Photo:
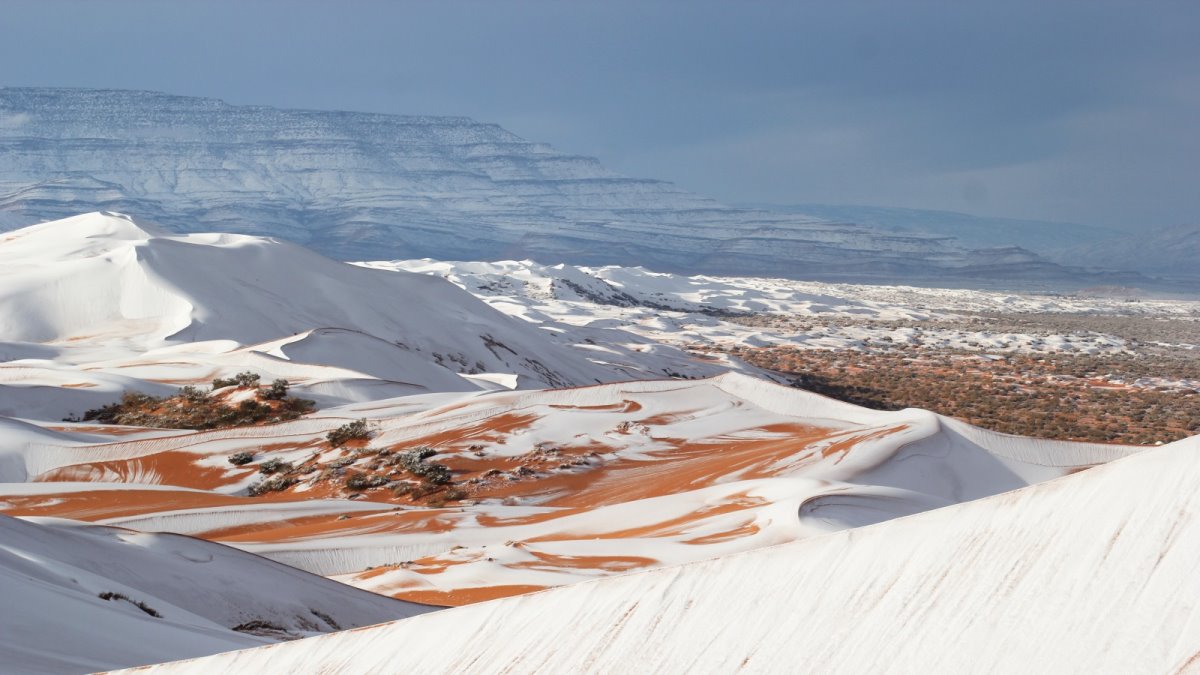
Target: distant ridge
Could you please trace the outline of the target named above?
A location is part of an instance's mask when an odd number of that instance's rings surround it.
[[[459,117],[424,117],[235,106],[216,100],[140,91],[24,88],[0,88],[0,227],[16,227],[95,210],[118,210],[181,232],[224,231],[284,237],[341,259],[432,258],[465,260],[530,259],[550,263],[643,265],[659,271],[882,281],[1073,285],[1137,282],[1127,275],[1087,274],[1045,260],[1019,247],[975,251],[948,237],[897,231],[761,210],[730,207],[662,181],[626,177],[606,169],[594,158],[564,153],[521,138],[497,126]]]
[[[956,238],[963,246],[975,248],[1018,246],[1041,254],[1067,246],[1076,246],[1127,235],[1123,231],[1099,226],[1062,222],[982,216],[952,211],[873,206],[817,204],[757,205],[755,207],[787,213],[800,214],[829,220],[853,222],[890,231],[917,233]]]

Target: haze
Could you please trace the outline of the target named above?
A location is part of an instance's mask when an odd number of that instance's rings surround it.
[[[631,175],[665,179],[730,202],[867,204],[961,210],[979,214],[1071,221],[1135,229],[1197,221],[1200,196],[1194,185],[1200,163],[1200,81],[1197,77],[1199,7],[1193,3],[903,3],[701,3],[643,2],[565,3],[66,2],[6,1],[0,31],[2,85],[136,88],[221,98],[230,102],[413,114],[453,114],[496,122],[530,139],[550,141],[562,150],[599,156],[606,164]]]

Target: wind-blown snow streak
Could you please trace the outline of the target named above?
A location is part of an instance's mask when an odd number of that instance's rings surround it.
[[[692,564],[627,575],[447,611],[368,629],[149,668],[149,672],[186,673],[302,669],[329,673],[436,672],[782,672],[799,670],[830,673],[899,672],[1059,672],[1192,672],[1200,661],[1200,575],[1196,574],[1196,553],[1200,548],[1200,443],[1190,439],[1088,471],[985,499],[872,526]]]

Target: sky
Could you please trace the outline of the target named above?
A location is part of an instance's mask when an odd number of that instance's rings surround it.
[[[397,2],[277,0],[5,0],[0,11],[0,85],[133,88],[220,98],[231,103],[411,114],[463,115],[500,125],[528,139],[547,142],[566,152],[597,156],[605,165],[629,175],[667,180],[730,203],[830,203],[955,210],[987,215],[1077,222],[1131,229],[1200,222],[1200,2],[1074,0],[745,2],[624,0],[586,1]]]

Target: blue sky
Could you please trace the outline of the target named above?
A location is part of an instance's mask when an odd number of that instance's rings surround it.
[[[5,0],[0,17],[0,84],[140,88],[257,104],[418,114],[455,114],[498,123],[527,138],[550,142],[564,151],[588,154],[627,174],[666,179],[729,202],[866,204],[960,210],[981,214],[1072,221],[1132,228],[1200,221],[1200,3],[1044,0],[980,2],[571,2],[367,2],[127,0],[111,1]]]

